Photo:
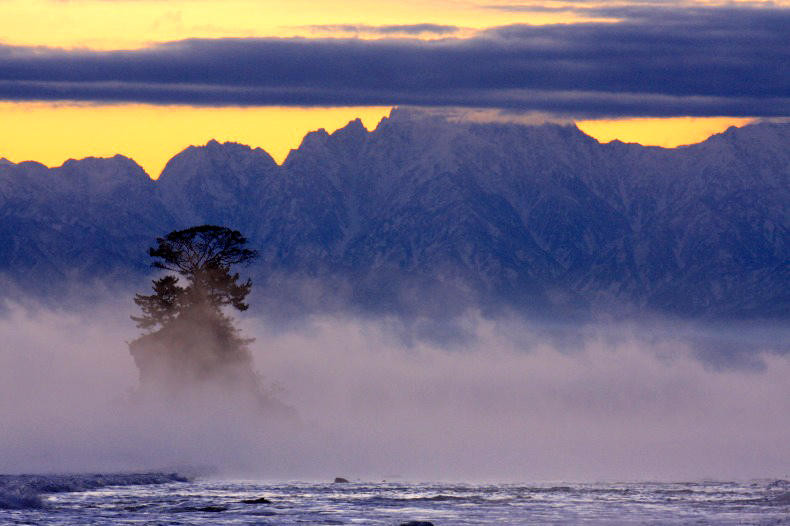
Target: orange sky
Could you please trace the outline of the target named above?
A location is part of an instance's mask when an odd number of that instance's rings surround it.
[[[577,21],[581,18],[568,13],[541,12],[535,13],[504,12],[480,7],[489,4],[508,4],[512,2],[478,2],[467,0],[0,0],[0,20],[14,20],[13,24],[5,23],[0,31],[0,41],[6,44],[25,45],[44,45],[69,48],[118,49],[138,48],[151,43],[189,38],[314,36],[316,31],[309,26],[346,24],[383,25],[431,23],[478,29],[515,23],[539,24]]]
[[[480,29],[516,23],[573,23],[581,19],[567,12],[508,12],[482,7],[488,4],[512,4],[518,2],[457,0],[201,0],[0,0],[0,44],[101,49],[136,49],[153,43],[194,37],[307,36],[333,35],[314,27],[318,25],[353,24],[371,26],[428,23],[457,26],[462,30],[453,36],[464,36]],[[0,155],[13,161],[36,160],[55,167],[69,158],[123,154],[136,160],[155,178],[167,160],[190,144],[203,144],[213,138],[263,147],[280,163],[291,148],[296,148],[306,132],[320,128],[332,131],[359,116],[370,130],[391,109],[387,107],[319,108],[201,108],[136,104],[100,105],[81,103],[0,102]],[[585,121],[577,123],[582,130],[604,142],[617,138],[624,141],[667,146],[697,142],[732,125],[743,125],[750,119],[716,118],[637,119]],[[556,7],[563,2],[546,2]],[[426,38],[437,35],[417,35]]]
[[[158,177],[168,160],[190,145],[201,145],[212,139],[237,142],[263,148],[273,156],[278,163],[283,161],[290,149],[298,147],[306,132],[322,128],[333,131],[357,117],[361,118],[366,127],[373,129],[382,117],[389,114],[390,108],[293,108],[273,107],[251,108],[196,108],[185,106],[62,104],[38,103],[0,103],[0,114],[3,123],[0,127],[0,156],[15,162],[35,160],[50,166],[58,166],[68,159],[91,156],[108,157],[119,153],[135,159],[153,178]]]
[[[271,107],[253,108],[196,108],[185,106],[61,104],[0,102],[0,156],[15,162],[34,160],[50,166],[58,166],[68,159],[91,156],[106,157],[119,153],[135,159],[153,178],[158,177],[167,160],[188,146],[204,144],[212,139],[239,142],[264,149],[272,155],[278,163],[282,162],[290,150],[297,147],[307,132],[321,128],[331,132],[358,116],[370,131],[390,112],[390,107],[312,108]],[[585,132],[603,142],[617,138],[624,141],[671,147],[700,141],[733,125],[745,125],[748,119],[716,118],[676,118],[672,119],[636,119],[609,121],[581,121],[576,124]]]

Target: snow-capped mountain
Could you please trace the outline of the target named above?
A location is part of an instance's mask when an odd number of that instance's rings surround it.
[[[73,161],[51,170],[39,164],[0,162],[0,269],[13,284],[48,279],[79,279],[138,275],[147,263],[146,248],[168,231],[208,222],[239,229],[262,254],[259,264],[246,270],[272,294],[293,297],[310,296],[314,303],[342,301],[377,309],[449,310],[474,303],[487,307],[505,305],[548,313],[583,313],[592,311],[659,312],[705,316],[786,316],[790,309],[790,124],[758,124],[726,131],[694,146],[666,149],[619,143],[600,144],[573,126],[466,122],[396,109],[371,132],[358,120],[329,135],[323,130],[310,133],[279,167],[265,151],[231,143],[190,147],[171,160],[158,180],[152,182],[135,162],[122,157]]]

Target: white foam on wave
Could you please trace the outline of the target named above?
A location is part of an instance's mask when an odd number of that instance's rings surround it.
[[[0,509],[33,509],[45,507],[41,498],[42,494],[86,491],[111,486],[123,486],[164,484],[176,482],[187,482],[187,478],[175,473],[120,473],[116,474],[75,474],[53,475],[0,475]]]

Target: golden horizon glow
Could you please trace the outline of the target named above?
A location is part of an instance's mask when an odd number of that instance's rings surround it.
[[[657,146],[670,148],[702,142],[714,134],[720,133],[732,126],[740,127],[752,123],[756,119],[750,118],[716,117],[673,117],[669,118],[645,118],[584,120],[576,122],[577,127],[582,131],[602,143],[607,143],[615,140],[640,144],[644,146]]]
[[[280,164],[292,149],[297,148],[307,133],[324,127],[330,133],[359,117],[368,129],[374,129],[382,117],[389,115],[391,107],[368,107],[296,108],[287,107],[227,108],[196,108],[188,106],[160,106],[136,104],[110,105],[30,103],[0,102],[0,155],[15,163],[32,160],[50,167],[60,166],[70,158],[109,157],[120,154],[135,160],[152,178],[157,179],[168,160],[190,145],[202,145],[213,139],[222,142],[237,142],[264,149]]]
[[[222,142],[231,141],[265,149],[280,165],[292,149],[297,148],[307,133],[324,127],[330,133],[359,117],[368,130],[375,129],[379,121],[390,113],[390,107],[305,108],[301,107],[205,108],[135,104],[104,105],[65,103],[22,103],[0,102],[0,155],[15,163],[32,160],[50,167],[61,166],[67,159],[91,157],[111,157],[119,153],[133,159],[154,179],[159,176],[167,161],[190,145],[202,145],[213,139]],[[600,142],[615,140],[672,148],[681,145],[699,142],[732,126],[742,126],[754,120],[741,118],[683,118],[595,120],[577,121],[577,127]]]

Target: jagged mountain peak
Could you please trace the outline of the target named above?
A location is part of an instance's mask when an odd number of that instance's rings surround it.
[[[69,159],[59,167],[52,170],[53,175],[60,179],[60,184],[67,187],[72,186],[72,190],[84,192],[86,188],[91,187],[104,192],[111,192],[125,185],[148,186],[152,184],[151,178],[139,164],[131,158],[118,154],[112,157],[105,158],[99,157],[89,157],[77,160]]]
[[[50,170],[47,166],[42,163],[36,161],[28,160],[16,163],[4,158],[0,160],[0,169],[10,170],[16,172],[38,171],[43,170]]]
[[[91,156],[80,159],[67,159],[59,168],[66,170],[80,170],[89,171],[100,168],[127,170],[138,172],[140,171],[145,172],[143,168],[134,160],[126,156],[120,154],[116,154],[111,157],[97,157]]]
[[[1,164],[0,207],[5,228],[0,263],[27,276],[30,268],[95,269],[126,265],[131,256],[138,268],[145,268],[145,248],[157,235],[198,224],[220,224],[241,230],[261,255],[258,282],[285,274],[343,286],[334,291],[349,301],[418,309],[423,303],[443,307],[440,298],[453,298],[450,307],[481,299],[565,312],[578,308],[605,309],[607,305],[685,314],[786,316],[790,302],[785,266],[788,259],[789,124],[761,124],[730,130],[692,147],[664,149],[615,142],[602,145],[572,125],[455,121],[440,115],[398,109],[369,132],[358,119],[330,134],[323,129],[309,134],[281,167],[264,151],[236,143],[211,142],[185,149],[170,161],[159,180],[133,186],[128,175],[145,173],[130,160],[122,157],[73,161],[53,170],[37,165]],[[92,184],[76,185],[75,181],[114,180],[111,194]],[[112,246],[118,259],[106,259],[106,246]],[[553,298],[571,298],[573,305],[555,303]],[[282,293],[298,295],[298,287]]]
[[[345,126],[338,129],[330,135],[333,139],[345,142],[357,142],[365,140],[370,133],[366,128],[360,118],[358,118],[348,122]]]
[[[258,147],[254,148],[248,145],[241,143],[232,141],[220,142],[215,139],[211,139],[204,145],[192,145],[186,148],[174,156],[172,160],[176,158],[200,158],[223,157],[229,157],[235,155],[240,155],[251,154],[255,156],[264,158],[271,157],[266,151]]]
[[[741,127],[732,127],[721,133],[712,136],[703,142],[674,150],[671,155],[676,156],[685,152],[690,156],[689,161],[695,163],[701,173],[709,178],[714,177],[731,189],[741,187],[745,180],[755,179],[770,187],[786,190],[790,183],[790,171],[784,169],[790,161],[790,123],[773,123],[768,122],[751,124]]]
[[[580,130],[574,123],[562,124],[549,122],[539,123],[528,123],[494,120],[481,121],[473,114],[436,112],[395,108],[389,118],[383,119],[373,133],[375,143],[410,145],[413,156],[418,157],[443,170],[455,171],[458,167],[457,160],[471,156],[486,157],[501,153],[507,155],[514,154],[525,157],[531,149],[539,155],[554,154],[561,156],[566,152],[599,147],[600,143]]]
[[[311,148],[323,146],[329,138],[330,135],[325,128],[319,128],[319,129],[308,132],[303,138],[299,146],[296,150],[298,151]]]
[[[160,183],[164,185],[174,184],[177,180],[208,177],[212,178],[219,177],[237,179],[247,179],[252,168],[252,172],[257,173],[263,170],[275,170],[276,163],[269,153],[260,148],[255,148],[236,142],[230,142],[220,143],[214,139],[203,146],[190,146],[169,160],[159,178]]]
[[[348,159],[355,157],[368,140],[371,134],[365,127],[360,118],[348,122],[345,126],[336,130],[330,134],[323,128],[307,133],[297,149],[292,149],[282,166],[302,170],[301,166],[306,163],[312,166],[313,161],[321,158],[323,163],[330,157]]]
[[[260,154],[261,152],[266,153],[262,148],[258,147],[254,148],[246,144],[233,141],[229,141],[221,142],[215,139],[210,139],[204,146],[196,145],[188,147],[187,150],[200,152],[201,151],[218,154],[225,154],[239,152],[252,152]]]
[[[740,127],[732,126],[723,132],[714,135],[699,144],[711,144],[723,146],[727,145],[731,147],[738,144],[742,147],[755,147],[763,149],[767,146],[772,148],[784,144],[786,145],[790,143],[790,123],[759,122]]]
[[[213,139],[203,146],[190,146],[175,156],[168,162],[157,181],[156,188],[162,200],[168,203],[172,213],[178,220],[178,225],[184,227],[203,222],[222,224],[238,224],[239,220],[236,203],[239,199],[243,201],[254,200],[257,195],[279,171],[279,167],[271,156],[262,149],[234,142],[221,143]]]

